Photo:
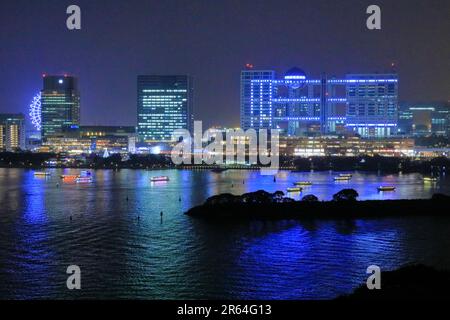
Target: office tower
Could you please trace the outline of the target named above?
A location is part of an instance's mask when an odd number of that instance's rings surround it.
[[[20,113],[21,114],[0,114],[0,150],[12,151],[21,150],[25,150],[25,119],[24,115]]]
[[[138,94],[137,109],[138,135],[141,141],[148,142],[152,142],[163,141],[168,142],[172,141],[172,134],[177,129],[186,129],[192,132],[193,126],[193,83],[192,78],[186,75],[140,75],[137,81]]]
[[[346,118],[346,126],[363,137],[380,137],[389,136],[397,133],[398,113],[398,84],[397,75],[393,74],[354,74],[346,76],[346,83],[347,102],[348,106]]]
[[[42,139],[45,141],[48,137],[57,136],[61,136],[66,128],[79,126],[80,120],[80,96],[78,90],[77,78],[65,75],[59,76],[53,76],[43,75],[43,89],[41,93],[42,133]]]
[[[241,125],[244,130],[251,128],[256,129],[269,129],[273,127],[272,115],[273,115],[272,101],[274,93],[273,88],[273,82],[275,79],[275,72],[268,70],[253,70],[249,69],[241,72]]]
[[[292,68],[286,72],[283,77],[276,77],[275,71],[247,69],[241,72],[241,127],[245,130],[249,128],[260,129],[260,128],[279,129],[287,136],[301,136],[352,133],[367,137],[383,137],[392,135],[397,132],[397,110],[398,82],[396,74],[351,74],[342,79],[323,76],[319,79],[308,79],[303,71],[297,68]]]

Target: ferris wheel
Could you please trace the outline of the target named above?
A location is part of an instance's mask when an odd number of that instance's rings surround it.
[[[30,119],[34,127],[39,131],[41,130],[41,94],[39,91],[39,93],[35,95],[30,105],[29,109],[29,113]]]

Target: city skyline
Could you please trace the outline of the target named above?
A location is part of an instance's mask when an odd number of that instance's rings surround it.
[[[256,5],[250,2],[237,5],[234,1],[219,2],[213,5],[199,2],[189,5],[177,2],[176,10],[169,13],[168,4],[133,1],[128,3],[110,2],[106,3],[79,1],[84,17],[82,31],[70,33],[65,27],[65,1],[45,6],[48,11],[24,1],[6,3],[1,15],[1,39],[3,44],[0,56],[2,60],[12,62],[2,67],[5,75],[0,85],[0,113],[26,112],[32,98],[40,89],[40,73],[70,73],[80,78],[80,91],[83,92],[81,122],[86,124],[133,125],[136,119],[135,100],[136,85],[134,79],[139,74],[190,74],[196,83],[196,113],[208,126],[217,125],[236,126],[239,122],[239,72],[247,62],[259,69],[271,68],[281,73],[294,66],[304,69],[309,78],[318,78],[324,71],[328,76],[359,72],[363,73],[386,72],[394,61],[403,85],[399,93],[399,101],[448,101],[449,74],[448,67],[449,45],[444,32],[448,26],[445,4],[432,1],[397,2],[393,4],[385,1],[378,3],[383,9],[383,29],[371,32],[365,28],[365,3],[354,2],[313,6],[311,2],[295,3],[287,0],[280,5],[270,1]],[[283,21],[283,27],[268,28],[267,18]],[[36,24],[42,26],[31,35],[24,32]],[[142,13],[151,12],[158,16],[154,19],[148,18]],[[18,34],[13,42],[8,36],[9,32]],[[54,32],[51,39],[44,37],[50,29]],[[226,23],[232,16],[236,22],[233,26]],[[363,44],[353,51],[351,43]],[[237,31],[243,35],[237,40],[233,36]],[[416,19],[417,12],[421,12],[420,23]],[[222,45],[225,40],[229,45],[225,50]],[[194,27],[183,28],[194,21]],[[263,45],[269,41],[272,46]]]

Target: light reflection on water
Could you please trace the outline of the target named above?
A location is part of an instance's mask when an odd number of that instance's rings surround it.
[[[374,263],[385,269],[392,269],[409,262],[422,262],[440,267],[450,268],[449,240],[450,222],[448,218],[416,217],[404,220],[394,219],[296,222],[292,221],[213,224],[189,218],[182,213],[212,195],[227,192],[236,194],[263,189],[268,191],[285,190],[296,181],[309,180],[314,184],[296,197],[311,193],[326,201],[343,188],[355,188],[363,199],[426,198],[437,192],[450,193],[448,180],[442,179],[438,184],[423,184],[420,174],[384,175],[355,173],[351,182],[336,183],[332,180],[336,173],[325,172],[303,173],[279,172],[275,184],[272,176],[261,176],[258,171],[226,171],[219,174],[206,171],[188,171],[102,170],[94,171],[94,182],[90,184],[63,183],[59,179],[62,170],[53,170],[53,176],[46,178],[35,178],[32,171],[17,169],[0,169],[0,289],[0,298],[146,298],[150,299],[197,298],[286,299],[329,298],[349,292],[366,278],[365,268]],[[78,264],[82,270],[82,291],[75,292],[65,289],[67,265]],[[150,184],[150,176],[169,175],[170,182]],[[397,191],[380,193],[375,188],[382,184],[396,185]],[[78,170],[64,170],[66,175]]]

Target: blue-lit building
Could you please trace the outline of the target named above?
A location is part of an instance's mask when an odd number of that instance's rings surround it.
[[[254,70],[250,68],[241,72],[241,127],[245,130],[250,128],[259,129],[281,129],[283,133],[289,136],[301,136],[351,132],[364,137],[386,137],[397,133],[398,111],[398,79],[396,74],[350,74],[341,79],[322,77],[318,79],[308,79],[302,69],[294,68],[288,70],[282,78],[278,78],[275,72],[270,70]]]
[[[43,89],[41,92],[41,134],[44,141],[50,137],[61,136],[66,128],[70,127],[74,128],[79,126],[80,122],[80,96],[78,90],[77,78],[65,75],[56,76],[44,75],[43,78]]]
[[[177,129],[186,129],[191,131],[193,127],[193,83],[192,78],[186,75],[143,75],[138,77],[138,82],[137,86],[138,90],[137,115],[137,132],[140,140],[146,142],[171,141],[173,132]]]

